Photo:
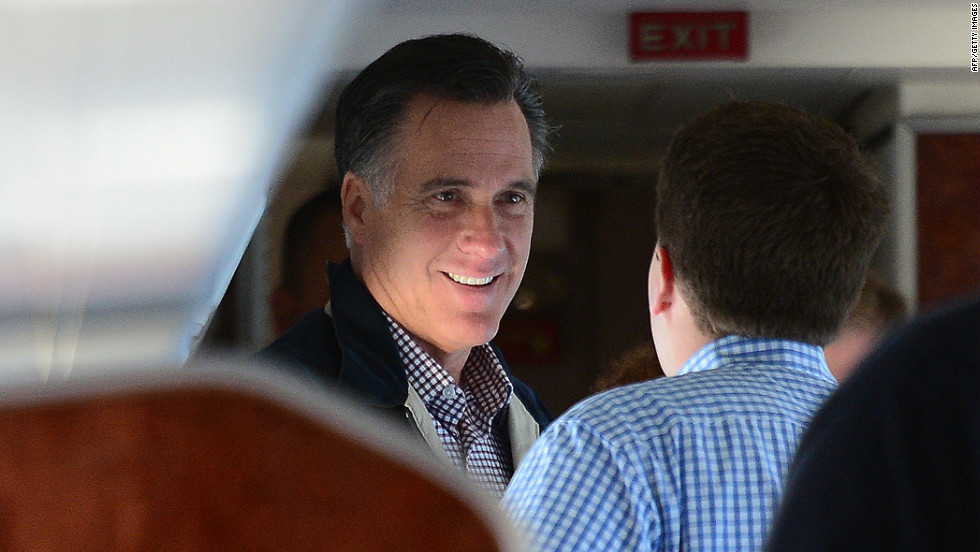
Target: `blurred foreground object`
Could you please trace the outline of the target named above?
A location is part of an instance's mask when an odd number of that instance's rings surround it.
[[[325,0],[258,0],[245,3],[228,0],[9,0],[0,5],[0,218],[0,372],[23,371],[46,378],[91,366],[101,370],[135,361],[165,364],[184,362],[216,306],[264,209],[269,188],[284,159],[287,146],[313,108],[314,99],[335,66],[333,56],[350,3]]]
[[[4,550],[327,550],[349,551],[402,550],[518,550],[517,537],[492,500],[461,475],[436,463],[429,453],[396,429],[321,388],[278,371],[212,361],[207,365],[85,378],[42,384],[8,385],[0,401],[0,501],[3,505],[0,547]]]
[[[815,551],[980,550],[980,339],[980,298],[928,316],[892,334],[868,357],[818,412],[803,438],[788,479],[786,493],[771,534],[767,551]]]

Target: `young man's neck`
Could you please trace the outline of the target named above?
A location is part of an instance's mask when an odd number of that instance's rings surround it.
[[[661,361],[665,374],[669,376],[677,375],[683,366],[692,357],[702,348],[713,341],[712,337],[702,334],[692,326],[683,330],[676,328],[666,336],[664,345],[665,353]],[[662,347],[658,347],[658,353]]]

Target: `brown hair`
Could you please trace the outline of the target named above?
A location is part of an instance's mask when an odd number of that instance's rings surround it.
[[[875,272],[871,271],[868,275],[857,302],[845,321],[845,326],[851,326],[867,328],[878,334],[883,334],[904,320],[908,315],[908,308],[906,300],[901,293]]]
[[[734,102],[714,109],[677,132],[665,156],[657,188],[656,229],[658,240],[672,258],[676,281],[701,331],[715,337],[732,334],[754,337],[785,338],[823,346],[833,338],[857,298],[871,258],[884,231],[888,210],[886,191],[852,138],[835,124],[792,107],[754,102]]]
[[[665,375],[661,366],[653,343],[644,342],[627,350],[619,356],[613,359],[609,367],[600,374],[592,388],[592,393],[597,393],[621,386],[659,378]]]

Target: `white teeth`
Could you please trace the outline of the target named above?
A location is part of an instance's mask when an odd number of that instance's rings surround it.
[[[464,276],[447,272],[446,274],[453,280],[464,285],[475,286],[481,286],[486,285],[493,281],[494,277],[493,276],[481,278]]]

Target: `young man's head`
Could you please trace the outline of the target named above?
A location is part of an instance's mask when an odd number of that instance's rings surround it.
[[[517,57],[477,37],[449,34],[409,41],[395,46],[359,74],[340,97],[337,112],[336,156],[343,181],[344,220],[349,234],[353,268],[383,309],[417,339],[420,344],[453,374],[472,347],[487,342],[496,334],[501,318],[522,280],[529,252],[537,181],[544,159],[548,132],[536,87]]]
[[[888,212],[887,194],[852,138],[833,123],[787,106],[750,102],[737,102],[718,107],[677,132],[664,158],[656,195],[656,231],[658,242],[651,268],[651,325],[667,374],[675,373],[693,350],[672,351],[664,336],[680,323],[693,327],[703,342],[727,335],[789,339],[822,346],[834,337],[858,295],[871,258],[884,231]],[[665,311],[674,303],[685,305],[686,315],[679,318]]]

